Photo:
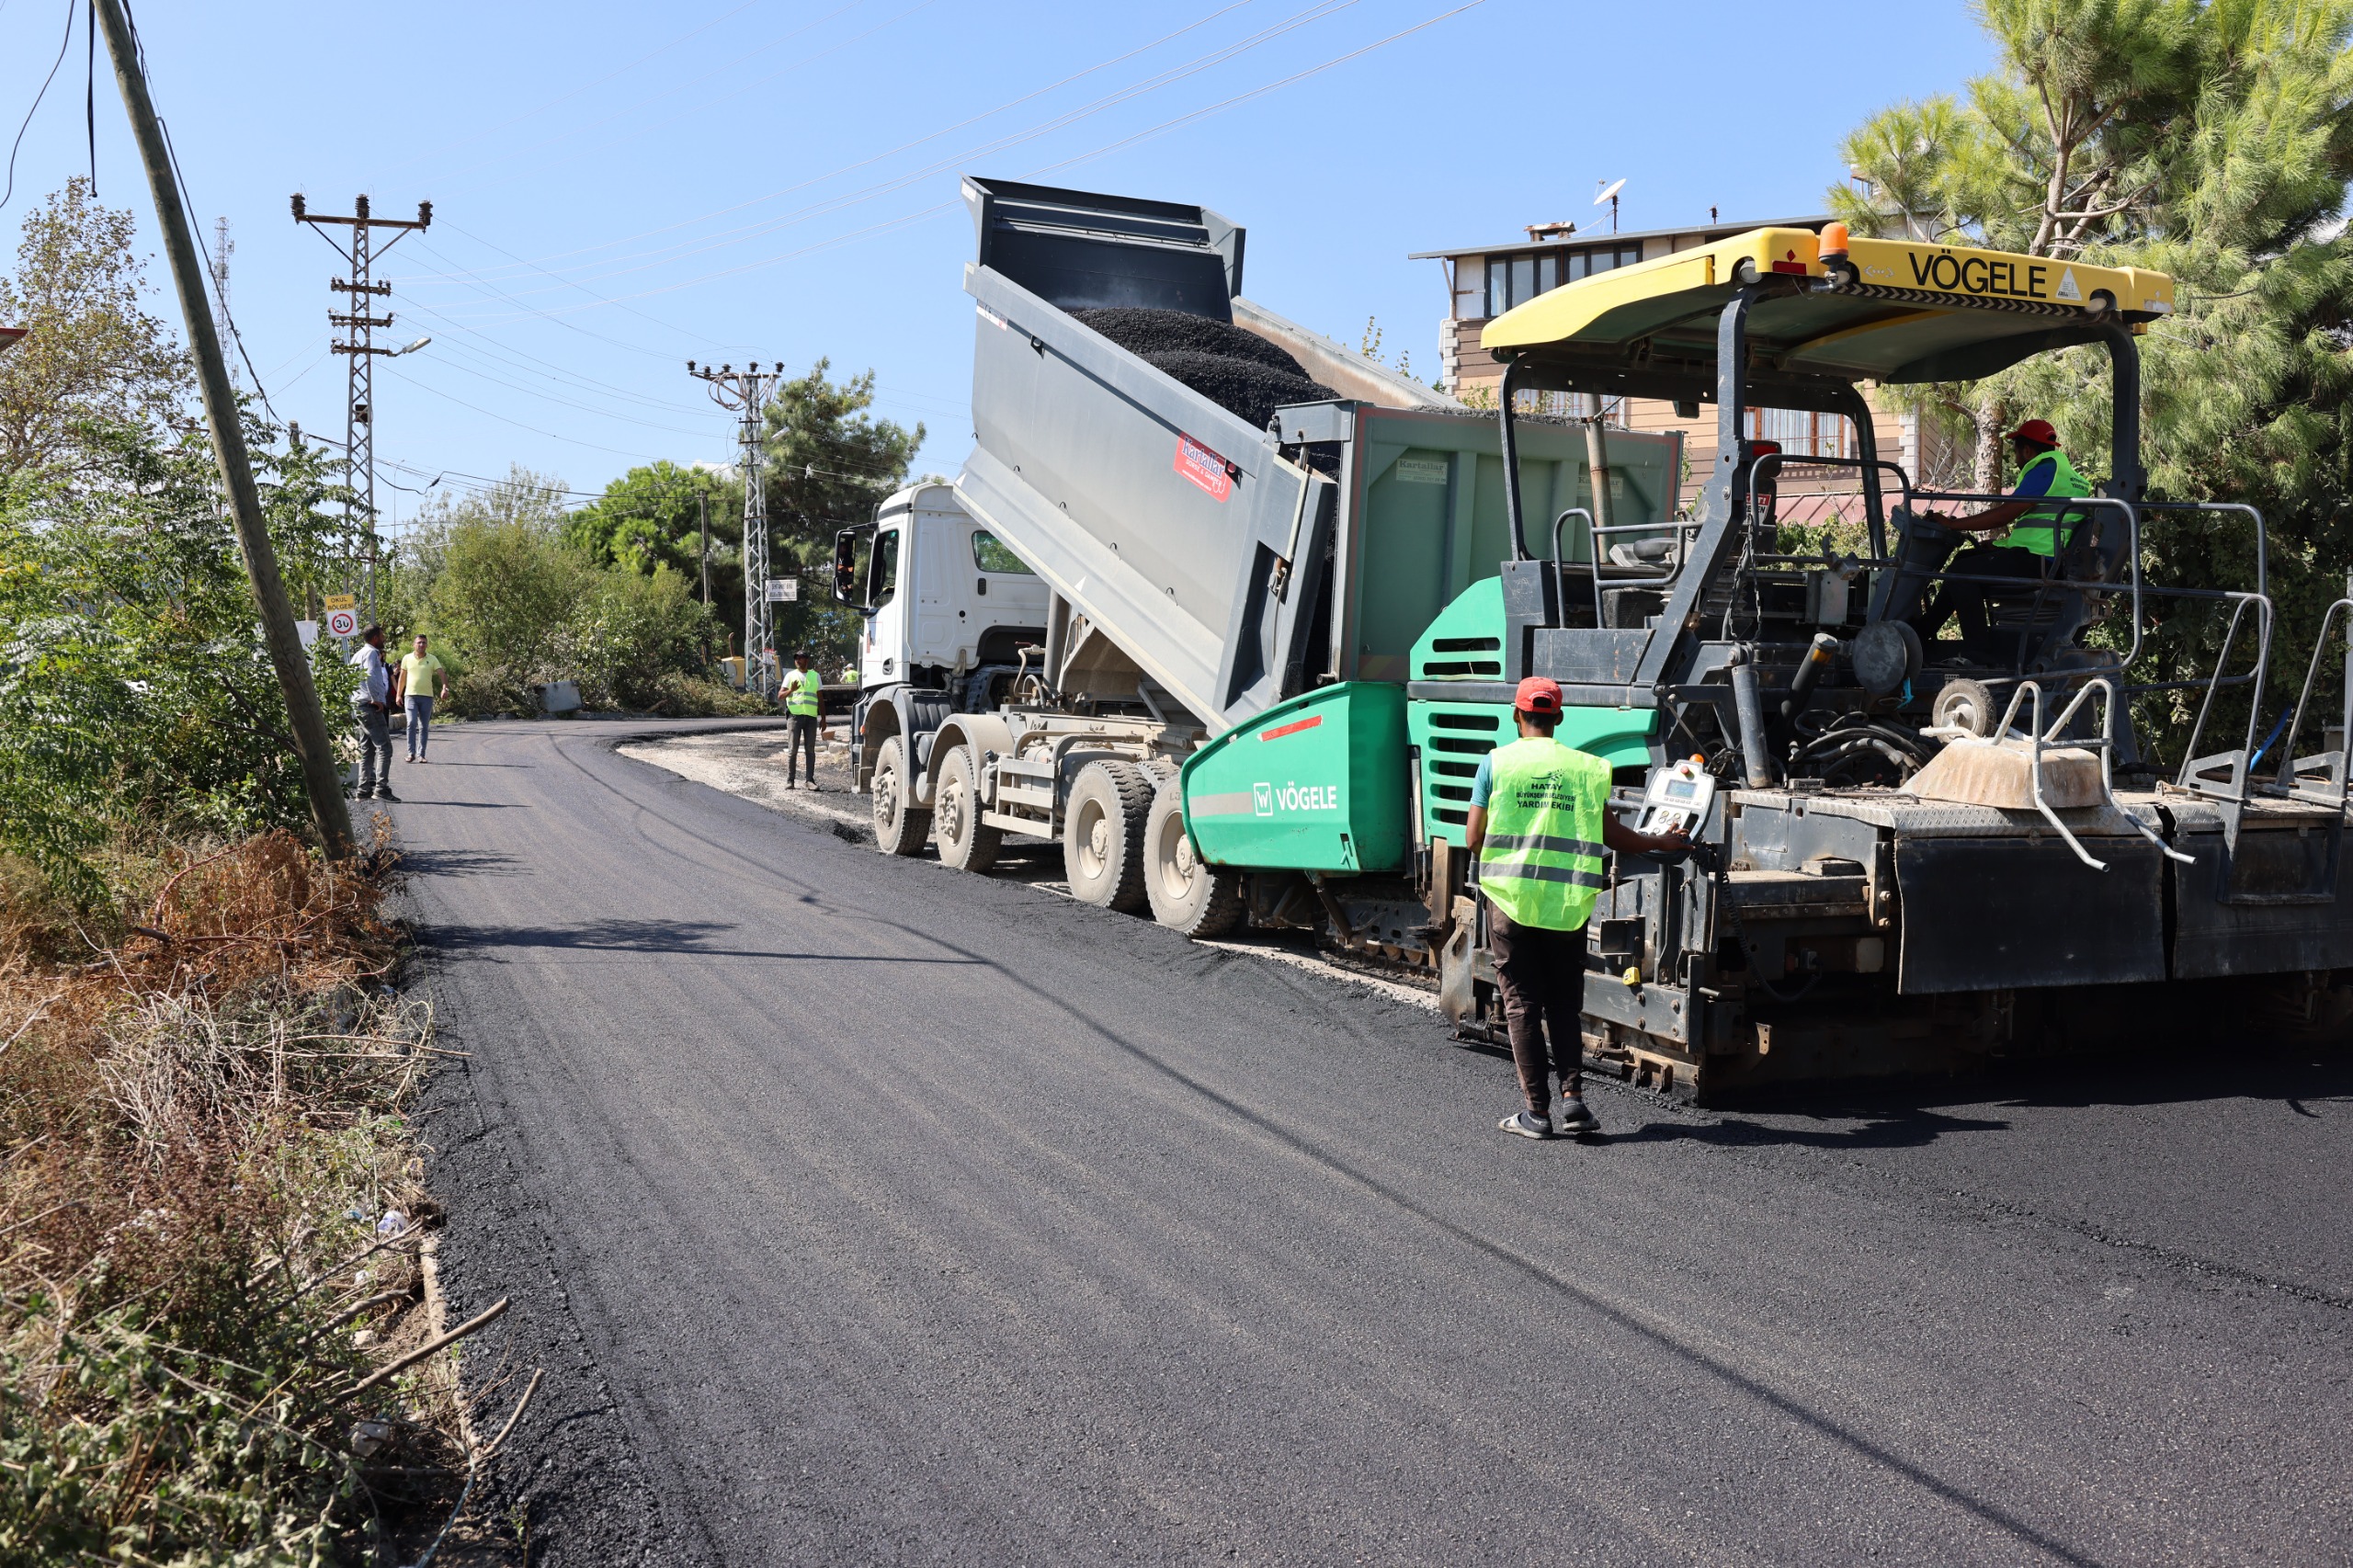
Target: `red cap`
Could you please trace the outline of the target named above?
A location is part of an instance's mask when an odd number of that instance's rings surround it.
[[[1515,706],[1518,711],[1540,715],[1558,715],[1563,710],[1563,692],[1558,683],[1550,677],[1528,676],[1519,683],[1516,690]]]
[[[2008,434],[2006,438],[2029,440],[2046,447],[2058,448],[2061,444],[2054,427],[2046,420],[2036,418],[2027,420]]]

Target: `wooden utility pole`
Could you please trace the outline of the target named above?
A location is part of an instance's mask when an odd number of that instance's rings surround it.
[[[141,65],[135,38],[119,0],[94,0],[146,173],[189,340],[195,354],[206,415],[231,514],[259,610],[265,642],[281,687],[313,816],[329,857],[348,858],[355,849],[351,823],[322,708],[268,537],[221,345],[206,296],[206,278]]]

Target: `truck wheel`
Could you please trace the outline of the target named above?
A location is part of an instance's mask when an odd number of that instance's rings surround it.
[[[1142,855],[1145,823],[1154,792],[1145,775],[1131,762],[1105,759],[1086,765],[1077,776],[1066,806],[1063,843],[1067,881],[1073,895],[1098,906],[1133,914],[1146,905]]]
[[[1158,922],[1194,938],[1212,939],[1227,936],[1242,925],[1245,915],[1241,874],[1198,859],[1185,825],[1179,784],[1172,777],[1155,792],[1144,832],[1145,884],[1152,910]]]
[[[885,739],[879,747],[871,782],[871,807],[877,846],[885,853],[911,857],[921,853],[928,835],[932,812],[912,804],[904,737],[894,735]]]
[[[950,751],[942,767],[935,796],[934,823],[939,858],[944,864],[975,873],[988,873],[998,860],[1003,831],[982,824],[978,771],[972,747],[959,744]]]

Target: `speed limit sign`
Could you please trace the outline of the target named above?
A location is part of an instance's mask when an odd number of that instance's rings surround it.
[[[356,611],[348,608],[338,608],[328,610],[325,619],[325,629],[329,635],[340,638],[347,638],[356,634],[358,630]]]

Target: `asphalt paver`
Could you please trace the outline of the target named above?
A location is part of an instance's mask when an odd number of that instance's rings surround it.
[[[450,1066],[433,1084],[426,1124],[451,1312],[516,1301],[465,1355],[472,1387],[548,1369],[487,1506],[529,1510],[538,1562],[2097,1563],[2342,1562],[2353,1535],[2352,1071],[2256,1039],[2214,1042],[2194,1062],[1717,1115],[1597,1085],[1599,1143],[1528,1142],[1493,1131],[1517,1097],[1507,1062],[1453,1045],[1425,1008],[1079,904],[1030,883],[884,857],[836,832],[615,754],[617,741],[660,726],[548,722],[453,725],[400,781],[395,818]]]

